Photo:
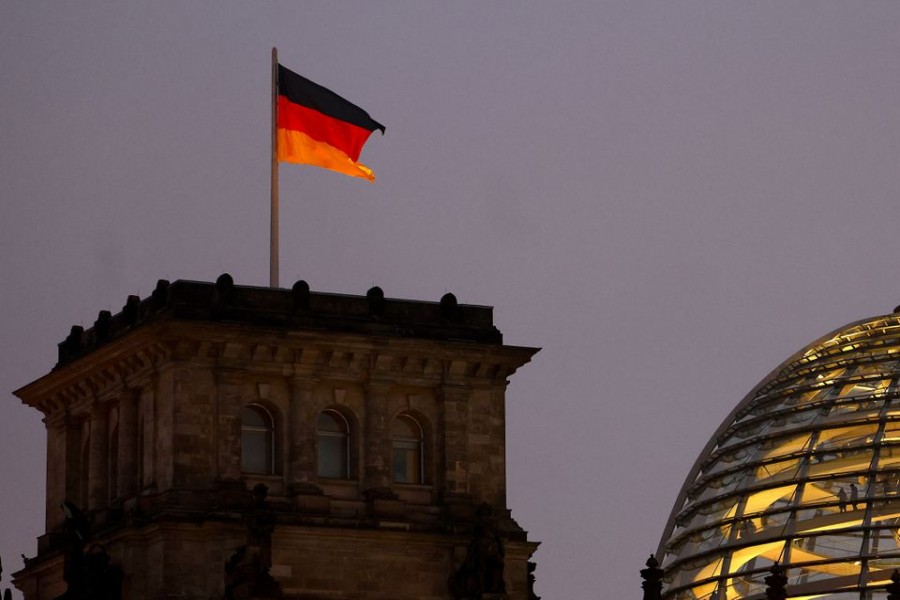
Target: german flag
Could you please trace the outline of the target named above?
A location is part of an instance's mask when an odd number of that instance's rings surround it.
[[[363,146],[372,132],[377,129],[384,133],[385,127],[370,117],[367,112],[331,91],[279,65],[278,70],[277,122],[277,157],[278,161],[314,165],[348,175],[374,181],[374,171],[357,161]]]

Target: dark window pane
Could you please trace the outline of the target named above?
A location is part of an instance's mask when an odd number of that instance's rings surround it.
[[[348,434],[349,427],[343,416],[333,410],[326,410],[317,417],[317,435],[318,473],[319,477],[345,479],[349,477]]]
[[[251,405],[244,408],[242,412],[241,457],[241,467],[244,472],[259,473],[273,473],[273,427],[271,418],[267,411],[260,407]]]
[[[320,413],[317,419],[317,429],[321,432],[330,432],[346,434],[346,426],[343,418],[335,414],[334,411],[326,411],[321,413]]]
[[[422,471],[422,438],[421,429],[416,421],[407,415],[400,415],[391,423],[392,451],[392,474],[394,482],[418,484],[423,482]]]

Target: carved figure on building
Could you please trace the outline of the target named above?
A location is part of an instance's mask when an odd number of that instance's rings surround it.
[[[268,573],[272,565],[271,558],[272,535],[275,527],[275,513],[269,506],[266,500],[268,493],[268,487],[260,482],[252,489],[253,509],[248,522],[248,546],[257,556],[263,572]]]
[[[764,580],[767,585],[765,592],[768,600],[784,600],[787,596],[787,592],[786,588],[787,578],[782,567],[776,562],[770,570],[770,574]]]
[[[887,600],[900,600],[900,572],[895,568],[891,576],[891,583],[887,584],[886,589],[888,593]]]
[[[73,503],[66,501],[61,505],[65,514],[63,547],[64,555],[63,577],[67,585],[66,591],[58,600],[121,600],[122,593],[123,571],[117,566],[112,564],[111,559],[105,547],[100,544],[92,544],[86,552],[84,549],[90,536],[90,524],[83,512]]]
[[[10,589],[6,589],[3,593],[3,600],[11,600],[12,596],[11,595],[11,591]],[[2,580],[2,560],[0,560],[0,580]]]
[[[505,594],[504,569],[504,549],[493,512],[489,505],[482,503],[477,512],[477,520],[473,537],[468,546],[464,562],[450,579],[449,586],[454,600],[480,600],[487,594]]]
[[[528,588],[529,600],[541,600],[541,597],[537,596],[534,590],[534,586],[536,578],[534,573],[536,569],[536,563],[531,561],[527,562],[528,582]]]
[[[644,600],[659,600],[662,595],[662,581],[664,574],[663,569],[659,568],[659,563],[652,553],[646,562],[646,568],[640,571],[641,578],[643,579],[642,586],[644,592],[643,596]]]
[[[258,562],[247,559],[247,546],[243,545],[237,548],[234,553],[225,564],[225,600],[232,600],[250,598],[252,587],[259,570]]]
[[[65,501],[61,506],[65,516],[63,528],[63,549],[64,557],[63,578],[67,585],[67,591],[62,598],[76,598],[83,592],[85,567],[84,552],[84,546],[90,534],[90,528],[88,520],[79,508],[73,503]]]
[[[123,572],[119,567],[111,563],[111,559],[105,547],[98,544],[93,544],[85,555],[85,599],[96,600],[121,600],[122,592]]]
[[[225,600],[235,600],[251,598],[279,598],[283,595],[280,586],[269,573],[272,563],[272,537],[275,527],[275,514],[267,502],[268,487],[260,483],[255,486],[252,491],[253,506],[248,515],[247,522],[247,544],[238,547],[225,564]]]

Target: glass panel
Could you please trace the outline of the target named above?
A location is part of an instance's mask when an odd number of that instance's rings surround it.
[[[873,489],[871,493],[871,497],[882,504],[897,504],[900,499],[897,492],[900,492],[900,474],[896,471],[879,468],[879,474],[877,478]],[[886,464],[896,466],[897,462],[900,461],[900,456],[896,457],[891,456],[885,457],[882,455],[879,459],[879,467],[883,467]]]
[[[755,556],[744,564],[738,571],[733,572],[734,576],[731,580],[729,588],[734,593],[728,598],[737,599],[762,593],[764,597],[766,587],[765,578],[770,575],[770,570],[775,562],[763,556]]]
[[[242,413],[242,424],[246,427],[252,427],[267,428],[268,424],[261,411],[254,407],[248,406],[243,408]]]
[[[694,500],[697,502],[704,502],[720,496],[725,496],[731,494],[738,488],[745,487],[747,482],[751,482],[754,480],[753,473],[753,469],[749,468],[724,474],[706,481],[699,496]]]
[[[861,553],[864,535],[861,530],[851,530],[840,533],[816,535],[795,539],[792,548],[791,559],[792,563],[801,563],[826,560],[830,558],[859,557]],[[828,571],[834,574],[844,574],[848,572],[859,573],[859,565],[843,563],[840,566],[840,573],[837,572],[838,566],[831,566]]]
[[[760,461],[781,456],[802,453],[807,447],[812,436],[808,431],[800,434],[787,435],[768,440],[760,447],[754,446],[746,446],[722,453],[713,464],[704,470],[704,475],[712,475],[716,473],[750,463],[752,461]]]
[[[766,488],[757,490],[747,494],[744,510],[744,514],[753,515],[779,509],[785,507],[790,506],[793,496],[797,488],[796,484],[773,488]],[[760,523],[761,526],[765,526],[765,523]]]
[[[896,549],[893,550],[888,549],[879,551],[879,557],[868,559],[869,573],[867,586],[885,585],[889,580],[894,570],[900,568],[900,550]],[[893,537],[896,544],[897,535],[896,530],[892,532],[884,532],[880,534],[882,540],[888,537]],[[885,547],[890,548],[890,542],[885,542]]]
[[[718,576],[721,569],[722,557],[711,557],[708,562],[704,561],[702,564],[693,563],[689,565],[685,565],[678,573],[679,577],[673,582],[673,587],[678,587]],[[692,593],[695,598],[708,598],[715,590],[717,586],[714,580],[711,582],[704,582],[692,587]]]
[[[329,410],[320,413],[317,419],[317,429],[321,432],[331,432],[345,434],[347,433],[347,428],[343,418],[335,413],[335,411]]]
[[[392,464],[393,470],[393,480],[399,483],[420,483],[420,470],[419,453],[417,444],[410,448],[399,445],[395,442],[393,450]]]
[[[316,421],[317,425],[317,471],[319,476],[325,478],[345,479],[349,477],[349,427],[343,416],[335,410],[325,410],[319,414]]]
[[[738,497],[731,497],[700,508],[691,517],[685,524],[685,530],[692,530],[702,528],[707,524],[716,523],[729,516],[734,516],[737,505]]]
[[[841,401],[830,403],[825,412],[825,417],[822,421],[823,425],[834,422],[841,422],[845,420],[869,417],[876,418],[883,408],[883,400],[876,398],[852,398]]]
[[[878,449],[879,461],[878,465],[880,471],[891,470],[887,477],[893,484],[893,488],[892,493],[895,495],[900,493],[900,487],[897,486],[900,484],[900,475],[895,471],[900,468],[900,447],[893,443],[889,446],[883,446]]]
[[[900,550],[900,544],[898,544],[898,533],[896,528],[898,521],[898,517],[893,516],[880,519],[880,525],[890,524],[892,527],[878,527],[870,530],[869,535],[869,555],[886,556],[890,554],[897,554]],[[873,561],[884,568],[884,562]],[[894,512],[900,512],[896,508]]]
[[[259,473],[265,473],[269,472],[269,450],[268,436],[266,432],[250,431],[243,432],[241,447],[242,451],[242,470],[246,472]]]
[[[863,448],[853,450],[822,453],[813,457],[809,469],[810,478],[817,478],[829,475],[859,471],[864,471],[868,469],[872,459],[871,449]]]
[[[414,425],[408,417],[400,416],[392,421],[391,432],[392,437],[397,437],[418,438],[418,432],[414,429]]]
[[[885,427],[881,442],[885,444],[900,442],[900,420],[897,420],[900,415],[894,413],[892,410],[888,415],[889,420],[885,423]]]
[[[757,482],[768,480],[771,483],[777,481],[786,481],[795,479],[801,467],[801,460],[796,458],[760,465],[755,471],[755,478]]]
[[[391,423],[392,447],[392,470],[394,482],[415,484],[422,483],[422,439],[421,430],[417,422],[407,415],[400,415]]]
[[[769,574],[768,572],[761,572],[750,575],[741,575],[732,579],[732,587],[734,591],[734,595],[729,596],[729,600],[736,600],[750,596],[763,595],[767,586],[764,580]]]
[[[347,470],[347,451],[346,437],[341,435],[323,435],[319,436],[318,445],[318,473],[320,477],[345,479],[348,475]]]
[[[694,532],[693,532],[683,540],[678,550],[678,554],[701,554],[712,550],[725,544],[728,540],[730,533],[730,527],[721,527],[717,526]]]
[[[755,521],[758,527],[756,538],[770,538],[773,536],[781,536],[785,534],[792,512],[788,509],[792,503],[789,498],[777,502],[770,507],[770,511],[763,514]],[[771,510],[777,507],[783,510]]]
[[[819,432],[819,437],[814,450],[818,453],[830,449],[864,445],[868,443],[871,444],[874,440],[874,436],[878,428],[878,422],[863,422],[861,423],[839,428],[825,429]]]
[[[270,417],[266,411],[260,407],[251,405],[243,408],[241,414],[242,420],[241,443],[241,467],[243,471],[255,473],[273,473],[273,457],[272,453],[273,431]]]
[[[817,591],[821,593],[822,590],[835,590],[843,588],[854,588],[858,586],[860,565],[856,565],[837,562],[812,565],[798,566],[792,567],[789,572],[789,588],[792,594],[810,594]]]

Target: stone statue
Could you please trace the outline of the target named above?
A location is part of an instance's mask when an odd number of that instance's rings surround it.
[[[90,525],[88,519],[75,504],[67,501],[61,505],[65,515],[63,548],[64,554],[63,577],[67,585],[67,591],[57,600],[121,600],[124,575],[121,568],[112,564],[111,559],[105,547],[99,544],[92,544],[86,553],[84,548],[90,536]]]
[[[225,598],[229,600],[245,598],[250,598],[252,585],[258,570],[258,565],[252,562],[247,560],[247,546],[245,545],[237,548],[234,553],[225,564]]]
[[[253,488],[252,494],[254,507],[248,523],[248,547],[254,550],[258,556],[260,565],[264,572],[268,573],[271,567],[271,540],[275,525],[275,517],[274,513],[266,501],[268,491],[268,487],[260,483]]]
[[[110,563],[111,559],[104,546],[97,544],[93,544],[85,555],[85,599],[96,600],[121,600],[122,594],[122,584],[124,577],[121,568]]]
[[[528,582],[528,586],[529,600],[541,600],[540,596],[537,596],[534,590],[535,578],[536,563],[531,561],[527,562]]]
[[[763,579],[767,585],[765,592],[768,600],[784,600],[787,596],[786,585],[787,579],[781,566],[776,562],[770,570],[770,574]]]
[[[662,580],[665,572],[659,568],[659,561],[651,554],[646,563],[646,568],[641,570],[640,574],[643,580],[642,587],[644,591],[643,600],[658,600],[661,598],[662,586]]]
[[[887,600],[900,600],[900,572],[896,568],[891,575],[891,583],[887,584],[886,589],[888,593]]]
[[[267,502],[268,487],[260,483],[255,486],[252,491],[253,506],[247,517],[247,544],[238,547],[224,566],[225,576],[225,600],[237,600],[253,598],[279,598],[283,595],[280,586],[269,573],[272,563],[272,537],[276,522],[274,511],[269,506]]]
[[[466,558],[455,574],[451,576],[449,583],[450,590],[454,600],[480,600],[487,594],[505,595],[505,584],[503,575],[504,565],[504,548],[490,506],[485,503],[480,506],[477,512],[477,521],[473,537],[468,546]]]

